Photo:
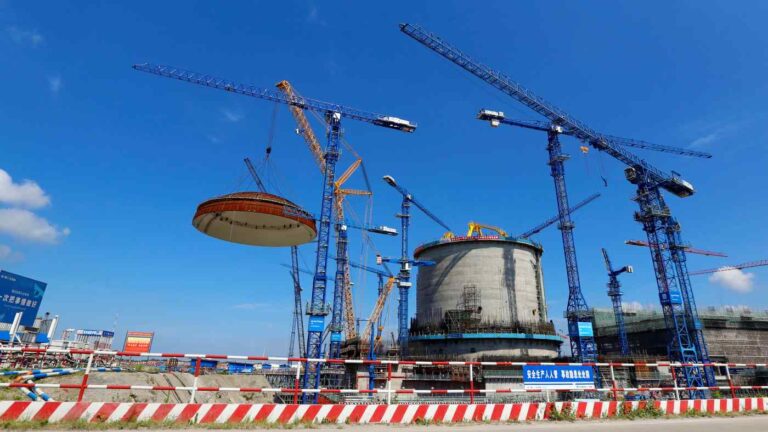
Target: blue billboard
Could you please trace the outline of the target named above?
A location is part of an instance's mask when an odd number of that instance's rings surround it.
[[[523,378],[525,389],[590,389],[594,388],[594,372],[593,368],[589,366],[573,365],[534,365],[530,366],[523,366]]]
[[[16,312],[23,312],[22,319],[20,324],[28,327],[33,326],[41,302],[47,285],[46,283],[38,281],[8,272],[4,271],[0,271],[0,322],[12,323]]]

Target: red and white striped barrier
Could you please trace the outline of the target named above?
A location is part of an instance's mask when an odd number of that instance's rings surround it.
[[[745,368],[768,367],[768,363],[683,363],[658,360],[653,362],[602,362],[590,363],[568,362],[531,362],[509,361],[437,361],[336,359],[271,356],[230,355],[220,354],[163,353],[74,349],[19,347],[0,347],[0,352],[38,353],[85,355],[132,357],[178,358],[197,359],[297,363],[355,364],[394,365],[453,366],[497,366],[514,367],[543,365],[560,366],[595,366],[634,367],[638,366],[655,367],[720,367]]]
[[[585,419],[615,417],[627,411],[645,407],[648,402],[573,402],[494,404],[456,404],[370,405],[220,404],[107,403],[99,402],[11,402],[0,402],[0,421],[45,421],[52,423],[67,421],[105,422],[126,421],[173,421],[183,423],[231,423],[258,422],[287,424],[296,422],[319,423],[360,423],[405,424],[423,421],[436,423],[533,421],[548,419],[553,410],[560,412],[569,411],[577,418]],[[746,398],[738,399],[663,401],[653,402],[657,409],[670,415],[681,414],[692,410],[703,413],[765,411],[768,407],[768,398]]]

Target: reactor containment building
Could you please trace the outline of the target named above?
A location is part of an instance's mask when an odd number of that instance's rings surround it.
[[[557,357],[562,341],[548,317],[541,262],[543,250],[540,245],[529,240],[497,236],[470,236],[447,238],[422,245],[415,250],[414,256],[417,260],[434,262],[434,265],[420,267],[418,272],[416,317],[411,322],[409,352],[413,357],[474,360],[502,358],[549,359]]]

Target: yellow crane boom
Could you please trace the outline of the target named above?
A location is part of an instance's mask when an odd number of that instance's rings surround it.
[[[296,130],[303,138],[314,158],[320,170],[324,175],[325,167],[325,161],[323,149],[306,116],[304,110],[294,105],[288,105],[298,126]],[[334,184],[334,204],[337,221],[345,221],[343,204],[346,196],[371,196],[372,192],[353,189],[343,189],[342,185],[346,182],[362,163],[362,159],[358,158],[337,178]],[[351,339],[356,337],[354,307],[351,289],[350,266],[346,264],[344,270],[344,284],[343,288],[344,302],[344,315],[346,323],[345,329],[346,337]],[[282,80],[275,86],[290,99],[299,102],[302,98],[287,80]]]
[[[375,304],[372,312],[368,319],[366,326],[361,336],[360,341],[368,341],[371,335],[374,325],[378,320],[383,310],[389,294],[396,281],[396,277],[389,277],[384,287]],[[374,343],[378,343],[378,339],[377,341]]]

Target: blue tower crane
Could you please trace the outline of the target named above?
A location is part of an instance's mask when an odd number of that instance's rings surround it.
[[[579,281],[572,235],[572,223],[568,215],[567,194],[565,188],[563,162],[566,157],[561,151],[558,135],[565,130],[572,136],[598,150],[606,153],[626,165],[625,178],[637,187],[636,199],[640,208],[634,218],[642,224],[647,235],[658,286],[660,300],[670,338],[669,349],[670,358],[686,364],[697,363],[709,363],[709,356],[702,330],[687,269],[686,257],[679,223],[673,217],[659,189],[664,189],[679,197],[687,197],[694,193],[694,187],[674,172],[667,174],[617,144],[609,137],[594,130],[501,73],[471,58],[460,50],[418,26],[407,24],[400,24],[401,31],[418,42],[546,118],[550,123],[548,146],[551,169],[555,182],[568,274],[569,288],[568,317],[572,351],[584,362],[594,362],[597,354]],[[715,385],[714,374],[710,367],[684,366],[679,377],[687,387]]]
[[[629,345],[626,330],[622,305],[622,297],[621,286],[618,280],[618,275],[625,273],[633,273],[633,267],[629,265],[623,267],[617,270],[613,269],[611,262],[606,249],[602,247],[602,252],[609,278],[608,286],[608,294],[611,299],[617,328],[617,334],[619,342],[621,355],[627,358],[630,354]]]
[[[408,329],[408,309],[409,311],[408,298],[409,290],[412,285],[410,281],[411,269],[411,265],[429,265],[429,262],[411,260],[408,245],[408,233],[410,222],[410,206],[413,204],[432,220],[450,232],[452,231],[447,225],[418,201],[405,189],[398,184],[393,177],[387,175],[382,178],[386,183],[398,191],[403,197],[401,204],[401,213],[396,216],[401,219],[401,257],[397,260],[389,258],[381,258],[382,261],[398,261],[401,267],[397,276],[398,282],[399,299],[398,308],[398,343],[401,357],[407,355]]]
[[[315,99],[297,96],[289,97],[279,91],[261,88],[174,67],[146,63],[133,65],[136,70],[243,95],[262,99],[324,114],[328,129],[328,141],[325,151],[325,167],[316,259],[310,305],[307,311],[309,317],[308,324],[306,356],[314,359],[322,358],[322,337],[325,326],[325,318],[328,313],[328,308],[326,302],[327,264],[334,195],[335,169],[339,156],[339,143],[342,135],[341,120],[345,118],[406,132],[415,132],[416,125],[406,120],[396,117],[373,113]],[[320,388],[320,362],[307,362],[303,383],[305,387]]]
[[[392,273],[387,270],[383,271],[376,268],[349,261],[349,265],[352,267],[361,269],[377,275],[378,279],[378,288],[377,293],[380,296],[384,288],[384,279],[393,277]],[[380,337],[382,329],[381,316],[379,316],[376,324],[377,332],[376,336],[374,332],[370,332],[369,345],[368,360],[376,360],[375,345],[375,337]],[[369,390],[373,390],[375,386],[375,367],[372,363],[368,365],[369,377]]]

